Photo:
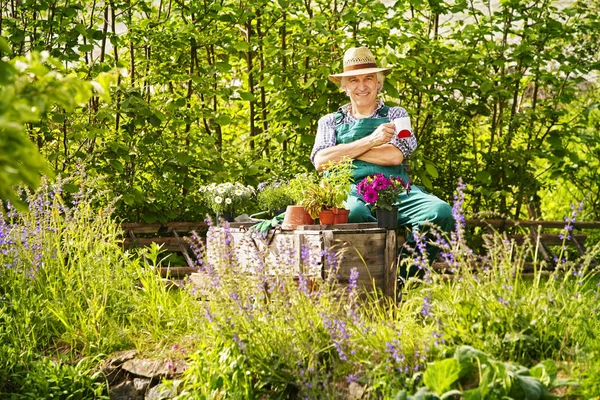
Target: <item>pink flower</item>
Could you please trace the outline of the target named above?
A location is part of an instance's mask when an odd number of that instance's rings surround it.
[[[378,198],[378,193],[374,188],[370,187],[368,187],[365,191],[363,195],[364,199],[367,203],[374,204],[377,202]]]
[[[390,181],[382,174],[378,174],[375,178],[372,184],[373,188],[378,191],[386,189],[390,184]]]

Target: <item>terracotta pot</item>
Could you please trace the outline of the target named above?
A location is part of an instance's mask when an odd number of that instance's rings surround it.
[[[288,206],[286,210],[284,220],[282,225],[282,229],[287,230],[294,230],[297,226],[301,225],[305,225],[305,217],[306,211],[303,206]]]
[[[333,225],[334,223],[334,214],[332,210],[321,210],[319,214],[320,224],[323,225]]]
[[[305,211],[304,220],[304,224],[307,225],[312,225],[314,224],[314,220],[306,210]]]
[[[337,208],[332,210],[334,215],[334,224],[343,224],[348,223],[348,218],[350,210],[347,209],[343,209]]]

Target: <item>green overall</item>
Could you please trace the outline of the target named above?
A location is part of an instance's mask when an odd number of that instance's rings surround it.
[[[397,199],[400,201],[398,217],[398,225],[406,226],[413,231],[423,231],[427,229],[422,224],[426,222],[439,226],[443,231],[449,232],[455,223],[452,214],[452,208],[445,202],[435,196],[425,192],[419,186],[411,186],[410,193],[402,192]],[[403,166],[382,166],[359,160],[354,160],[354,182],[351,193],[344,206],[350,210],[349,222],[373,222],[377,220],[373,215],[370,208],[357,193],[356,186],[364,177],[374,174],[382,173],[386,176],[399,176],[407,182],[410,180]],[[381,118],[364,118],[348,124],[339,124],[343,116],[339,111],[336,115],[336,144],[349,143],[370,135],[380,124],[389,122],[387,106],[383,106],[379,113]],[[434,259],[438,250],[432,246],[428,246],[430,262]],[[407,241],[414,246],[414,240],[411,234]]]

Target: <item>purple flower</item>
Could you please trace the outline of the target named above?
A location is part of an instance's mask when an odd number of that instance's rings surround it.
[[[423,307],[421,313],[422,316],[425,317],[431,316],[431,305],[430,300],[428,297],[424,297],[423,300]]]
[[[364,200],[368,203],[370,204],[374,204],[377,202],[378,198],[378,193],[374,188],[368,187],[365,191],[363,195]]]
[[[357,282],[359,275],[358,269],[356,268],[352,268],[350,272],[349,282],[348,289],[349,292],[353,292],[356,290],[357,286]]]

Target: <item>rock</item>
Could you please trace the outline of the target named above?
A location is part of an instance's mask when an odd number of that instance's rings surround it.
[[[356,400],[363,398],[363,396],[365,392],[365,387],[364,387],[359,384],[355,382],[350,383],[348,390],[349,398],[349,399]]]
[[[116,368],[125,362],[125,361],[133,359],[137,354],[137,350],[128,350],[115,353],[108,359],[105,362],[104,368],[111,369]]]
[[[167,360],[132,359],[125,361],[121,367],[124,370],[134,375],[154,379],[158,379],[183,372],[188,367],[186,362],[182,360],[171,361]]]
[[[110,386],[117,386],[126,379],[125,372],[122,371],[121,366],[125,361],[132,359],[138,354],[136,350],[128,350],[115,353],[109,358],[105,360],[101,368],[102,371],[105,375],[108,382]]]
[[[152,381],[151,379],[138,378],[134,378],[133,381],[134,386],[138,392],[143,393],[145,393],[151,385]]]
[[[172,383],[172,388],[167,386],[163,384],[159,384],[153,387],[146,393],[145,400],[163,400],[170,399],[174,398],[177,394],[177,389],[181,381],[175,379]]]
[[[134,383],[130,381],[126,381],[116,386],[111,388],[109,392],[109,396],[110,400],[143,400],[143,395],[138,392],[135,387]]]

